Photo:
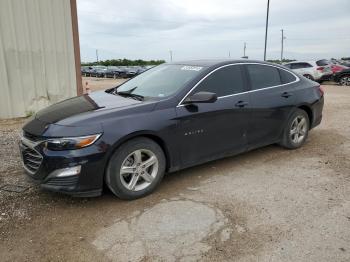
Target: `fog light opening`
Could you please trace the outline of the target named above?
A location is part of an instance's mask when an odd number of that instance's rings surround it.
[[[59,169],[54,171],[50,176],[53,177],[65,177],[79,175],[81,171],[81,166],[79,165],[80,166],[76,166],[68,168]]]

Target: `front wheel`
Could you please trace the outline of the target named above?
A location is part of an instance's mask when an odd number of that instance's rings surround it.
[[[292,115],[287,124],[284,130],[282,141],[279,143],[284,147],[290,149],[295,149],[301,147],[305,142],[307,138],[310,127],[310,124],[308,115],[304,110],[298,109],[292,114]]]
[[[137,138],[127,142],[118,148],[112,156],[107,167],[106,178],[106,183],[109,188],[118,198],[130,200],[140,198],[152,193],[161,181],[164,175],[165,169],[165,157],[163,151],[159,145],[152,140],[145,138]]]

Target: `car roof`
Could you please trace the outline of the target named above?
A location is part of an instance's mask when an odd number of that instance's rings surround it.
[[[263,61],[257,60],[237,59],[206,59],[204,60],[194,60],[180,61],[167,63],[167,64],[182,65],[196,66],[209,67],[213,67],[220,66],[228,64],[243,63],[255,63],[279,66],[278,64],[271,63]]]
[[[301,63],[316,63],[316,61],[305,61],[299,60],[301,61],[294,61],[286,63],[285,64]],[[317,61],[319,61],[318,59]]]

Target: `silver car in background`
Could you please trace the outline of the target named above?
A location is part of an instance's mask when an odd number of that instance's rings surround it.
[[[297,73],[302,75],[312,80],[320,82],[330,79],[332,75],[332,71],[330,65],[323,59],[324,60],[312,61],[296,61],[284,64],[284,66],[285,66],[290,69]]]

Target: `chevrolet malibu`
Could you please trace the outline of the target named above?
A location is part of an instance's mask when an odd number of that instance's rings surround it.
[[[58,103],[38,112],[33,119],[24,125],[20,146],[24,169],[29,176],[38,181],[43,189],[79,196],[96,196],[101,195],[104,183],[118,197],[124,199],[135,199],[149,194],[155,190],[166,172],[172,172],[217,159],[234,155],[268,145],[276,143],[288,149],[295,149],[305,144],[309,130],[321,123],[324,99],[323,92],[319,84],[303,77],[282,66],[258,61],[240,60],[203,60],[163,64],[143,73],[117,87],[72,98]]]

